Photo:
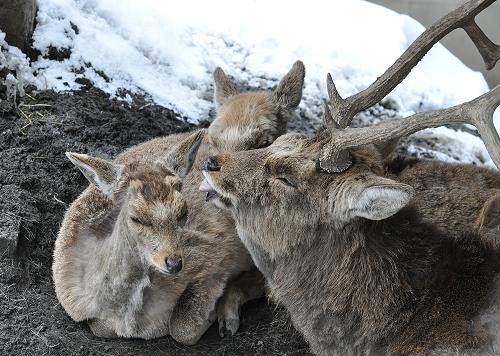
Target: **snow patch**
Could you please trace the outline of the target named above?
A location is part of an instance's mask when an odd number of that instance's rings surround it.
[[[423,130],[413,135],[413,139],[407,148],[408,153],[421,157],[430,157],[449,162],[456,163],[466,163],[480,165],[484,165],[492,168],[496,167],[488,154],[485,146],[481,138],[464,131],[458,131],[445,127],[436,128]],[[422,147],[421,140],[425,141],[426,145]]]
[[[5,33],[0,31],[0,73],[4,72],[5,76],[0,75],[0,86],[5,86],[6,90],[6,98],[8,103],[15,103],[18,95],[22,97],[25,93],[24,89],[27,84],[38,84],[37,79],[33,76],[33,72],[29,65],[29,62],[25,54],[15,47],[9,46],[5,40]]]
[[[493,118],[494,125],[498,133],[499,132],[500,134],[500,107],[499,107],[495,110],[494,115],[494,120]]]
[[[390,65],[425,28],[411,18],[360,0],[326,2],[311,0],[305,7],[303,2],[275,3],[261,0],[234,2],[226,0],[207,2],[187,0],[175,4],[153,0],[123,0],[118,3],[112,0],[39,0],[38,25],[34,35],[35,47],[45,54],[50,47],[71,49],[71,57],[60,62],[39,59],[34,66],[46,79],[47,85],[57,90],[78,88],[75,78],[85,76],[106,92],[116,96],[120,89],[146,93],[156,102],[180,112],[194,122],[206,119],[211,108],[212,72],[219,65],[244,86],[266,88],[273,87],[297,58],[304,61],[307,71],[302,109],[307,118],[318,121],[321,98],[326,97],[325,80],[327,71],[332,73],[341,96],[351,95],[366,87]],[[391,96],[402,111],[417,111],[454,105],[480,95],[488,89],[481,74],[470,70],[438,43]],[[98,73],[106,73],[107,80]]]

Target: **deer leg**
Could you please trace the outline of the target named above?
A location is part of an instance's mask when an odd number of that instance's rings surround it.
[[[222,283],[212,280],[198,284],[189,286],[180,298],[175,307],[171,316],[170,323],[170,335],[178,342],[187,345],[194,345],[214,322],[216,318],[215,306],[217,300],[220,296],[224,287]]]
[[[240,320],[239,315],[242,305],[251,300],[259,298],[265,295],[265,283],[262,274],[255,268],[250,271],[243,272],[237,277],[228,283],[223,295],[218,302],[217,307],[217,314],[219,326],[219,333],[221,337],[225,336],[227,331],[233,336],[239,328]]]
[[[103,338],[117,338],[119,337],[113,328],[106,321],[98,319],[93,319],[95,320],[88,321],[88,325],[91,331],[95,336]]]

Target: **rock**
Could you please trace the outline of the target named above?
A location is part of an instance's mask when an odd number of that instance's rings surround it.
[[[2,3],[0,7],[0,22],[2,31],[6,33],[6,39],[9,44],[17,47],[26,53],[30,46],[36,12],[36,0],[2,0]]]

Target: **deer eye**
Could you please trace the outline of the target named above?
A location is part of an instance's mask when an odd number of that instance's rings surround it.
[[[297,185],[292,181],[288,178],[283,176],[280,176],[275,178],[284,184],[290,187],[297,188]]]
[[[130,216],[130,220],[135,224],[141,225],[145,225],[138,217],[134,216]]]

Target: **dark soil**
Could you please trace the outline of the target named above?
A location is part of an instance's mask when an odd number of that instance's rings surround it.
[[[285,312],[263,300],[248,303],[242,310],[241,330],[233,337],[220,338],[214,325],[196,346],[189,347],[178,344],[169,337],[149,341],[120,339],[106,340],[93,336],[85,325],[73,322],[66,314],[56,299],[51,278],[52,251],[57,232],[66,208],[88,184],[83,177],[64,156],[65,151],[83,152],[111,158],[126,148],[157,136],[190,130],[193,126],[176,117],[174,112],[158,106],[149,104],[138,98],[132,106],[111,100],[104,93],[89,86],[85,91],[63,94],[49,91],[31,94],[14,112],[0,113],[0,229],[10,228],[9,233],[19,236],[18,245],[13,244],[0,250],[0,355],[201,355],[302,355],[307,353],[307,346],[293,328]]]

